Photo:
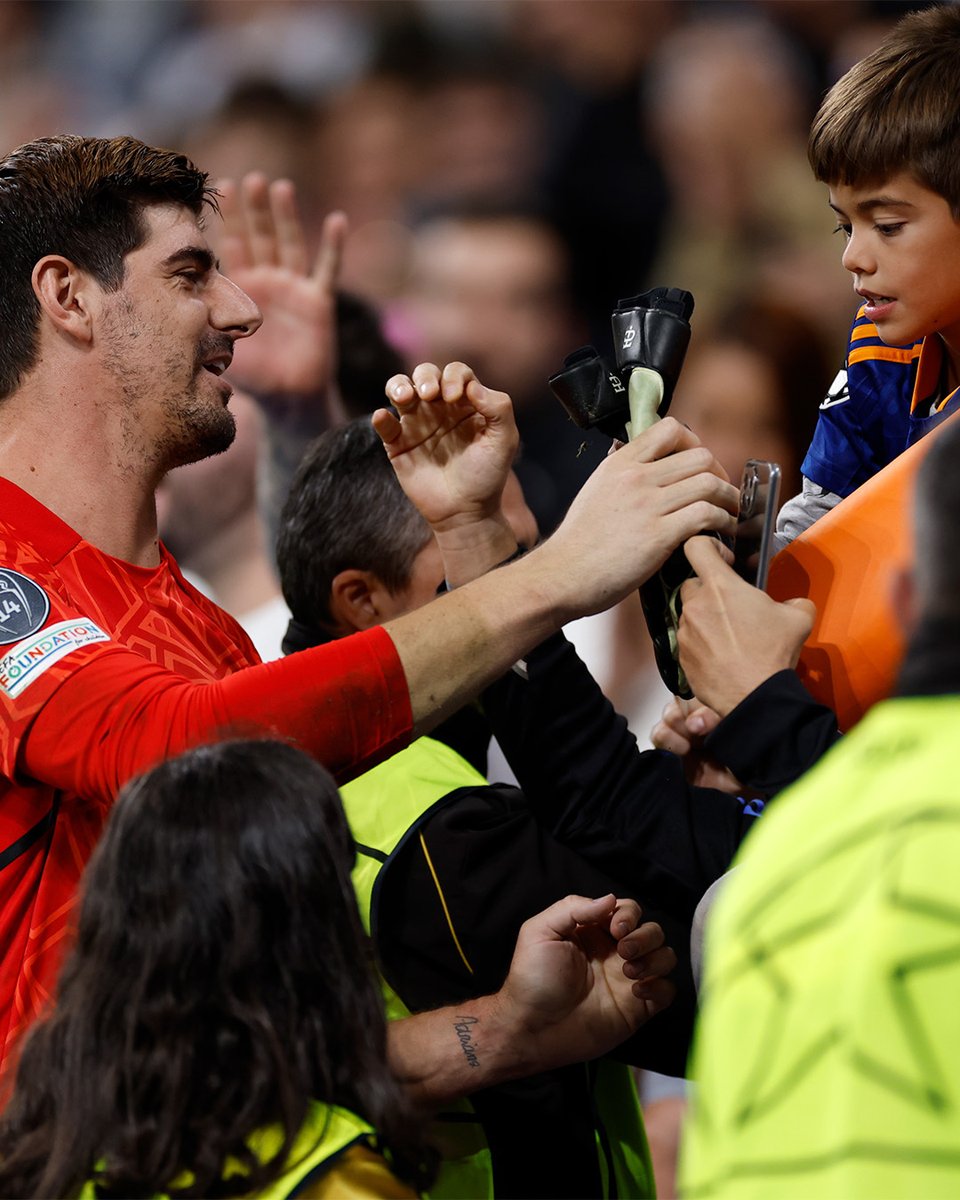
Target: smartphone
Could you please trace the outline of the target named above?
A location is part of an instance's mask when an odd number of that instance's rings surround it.
[[[779,464],[768,461],[750,459],[745,464],[741,481],[738,526],[734,550],[734,565],[740,575],[759,588],[765,590],[779,504],[780,482],[781,473]]]

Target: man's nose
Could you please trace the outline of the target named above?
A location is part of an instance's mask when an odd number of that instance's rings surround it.
[[[211,310],[211,323],[216,328],[232,334],[237,338],[249,337],[262,325],[262,314],[257,304],[240,288],[225,276],[221,275],[218,280],[217,295],[216,300]]]

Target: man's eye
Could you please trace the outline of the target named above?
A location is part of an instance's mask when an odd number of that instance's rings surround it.
[[[851,233],[851,226],[847,224],[840,223],[834,228],[833,233],[842,233],[847,240],[849,240]]]

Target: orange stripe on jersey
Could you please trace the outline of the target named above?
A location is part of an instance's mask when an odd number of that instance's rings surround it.
[[[869,338],[879,338],[879,334],[875,325],[869,322],[862,325],[854,327],[850,334],[850,342],[857,341]]]
[[[866,346],[850,352],[848,356],[848,364],[869,360],[882,360],[894,362],[908,363],[919,357],[919,347],[905,348],[900,348],[885,346]]]

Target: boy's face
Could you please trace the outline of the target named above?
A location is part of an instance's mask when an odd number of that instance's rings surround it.
[[[842,263],[853,276],[855,290],[865,301],[865,313],[876,325],[884,342],[891,345],[908,345],[935,331],[943,337],[955,365],[960,359],[960,223],[954,217],[945,198],[918,183],[909,173],[899,173],[879,185],[860,186],[836,185],[830,189],[830,204],[838,216],[838,227],[847,236]]]

